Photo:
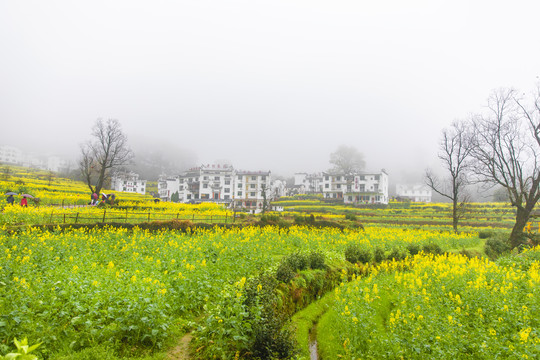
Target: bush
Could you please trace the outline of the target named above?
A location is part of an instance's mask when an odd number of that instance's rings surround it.
[[[425,253],[436,254],[434,255],[442,254],[443,252],[443,251],[439,245],[435,243],[431,243],[423,245],[422,249]]]
[[[294,278],[296,274],[294,270],[291,266],[289,262],[285,261],[281,261],[276,271],[276,279],[287,284]]]
[[[486,242],[484,249],[485,253],[489,258],[493,260],[506,252],[508,252],[511,248],[506,239],[501,236],[489,238]]]
[[[271,214],[266,214],[261,216],[260,221],[262,223],[273,224],[277,224],[281,221],[281,217],[279,215]]]
[[[319,251],[312,251],[309,255],[309,264],[310,268],[315,269],[323,269],[326,267],[325,262],[325,254]]]
[[[347,213],[346,215],[345,213],[345,219],[348,220],[353,221],[357,221],[357,217],[356,215],[351,213]]]
[[[478,235],[480,239],[486,239],[491,237],[495,234],[493,232],[489,231],[480,231]]]
[[[377,263],[379,263],[385,260],[385,253],[383,249],[379,247],[376,247],[374,251],[374,261]]]
[[[410,255],[414,255],[413,256],[419,253],[421,249],[420,245],[416,243],[411,243],[407,245],[407,249]]]
[[[388,255],[388,259],[390,260],[394,259],[397,261],[405,259],[407,257],[408,253],[406,249],[399,247],[393,247],[391,250],[390,254]]]
[[[306,254],[298,253],[294,253],[289,255],[283,260],[286,262],[290,265],[293,270],[305,270],[308,268],[309,264],[309,259],[307,255]]]
[[[367,263],[371,261],[372,259],[372,255],[370,251],[366,249],[361,248],[358,244],[349,244],[345,250],[345,256],[346,260],[352,263],[356,263],[360,262],[363,263]]]
[[[470,259],[473,258],[481,258],[482,255],[477,251],[473,250],[466,249],[462,249],[459,253],[462,255],[463,255]]]

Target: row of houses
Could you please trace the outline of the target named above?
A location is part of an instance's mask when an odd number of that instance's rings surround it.
[[[223,203],[235,208],[255,209],[262,209],[265,203],[285,194],[281,192],[284,187],[279,181],[271,182],[271,171],[253,171],[237,170],[229,164],[209,164],[192,168],[177,176],[160,178],[158,182],[158,190],[161,200],[166,201],[174,200],[186,203],[197,203],[208,202]]]
[[[325,199],[333,199],[340,200],[347,204],[388,204],[389,199],[388,186],[389,188],[388,175],[384,169],[379,172],[360,172],[353,174],[346,174],[335,172],[324,172],[316,174],[296,173],[293,192],[298,194],[309,193],[322,193]]]

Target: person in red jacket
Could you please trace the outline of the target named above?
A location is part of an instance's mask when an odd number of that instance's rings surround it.
[[[21,201],[20,205],[24,207],[27,207],[27,201],[26,197],[23,197],[21,200]]]

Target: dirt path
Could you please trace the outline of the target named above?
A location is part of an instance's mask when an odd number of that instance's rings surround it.
[[[170,351],[167,358],[170,360],[186,360],[191,359],[189,348],[189,344],[193,337],[192,335],[188,333],[188,334],[184,335],[179,342],[179,344]]]

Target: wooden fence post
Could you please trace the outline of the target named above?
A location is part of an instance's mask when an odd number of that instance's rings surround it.
[[[64,199],[62,199],[62,208],[64,208]]]
[[[177,213],[176,218],[177,220],[179,217],[179,213]]]
[[[77,224],[79,215],[79,212],[77,212],[75,220],[75,224]]]
[[[126,209],[125,223],[127,223],[128,215],[128,209],[126,208]]]
[[[148,221],[150,221],[150,214],[152,213],[148,212]]]
[[[66,215],[64,212],[63,217],[63,222],[65,225],[66,221]]]
[[[49,219],[49,224],[53,223],[52,222],[52,219],[54,210],[51,211],[50,221]]]
[[[106,209],[104,209],[104,212],[102,222],[104,223],[105,222],[106,214]]]
[[[192,222],[194,222],[195,214],[192,214]]]
[[[210,217],[210,223],[212,223],[212,214]]]

